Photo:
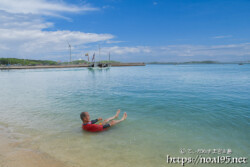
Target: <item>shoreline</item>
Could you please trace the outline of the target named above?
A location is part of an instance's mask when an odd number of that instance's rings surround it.
[[[35,167],[33,166],[40,167],[67,167],[66,164],[43,152],[39,151],[39,149],[35,149],[29,144],[33,141],[32,140],[29,136],[15,132],[11,129],[7,127],[0,125],[0,166],[3,167]]]
[[[77,65],[45,65],[29,66],[12,66],[14,65],[10,66],[0,66],[0,70],[4,70],[21,69],[39,69],[56,68],[88,68],[89,66],[89,64],[79,64]],[[111,63],[111,67],[115,67],[130,66],[144,66],[147,64],[143,63]]]

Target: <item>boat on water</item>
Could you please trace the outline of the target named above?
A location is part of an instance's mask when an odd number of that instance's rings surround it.
[[[97,68],[97,66],[98,68],[97,63],[93,62],[95,63],[91,63],[89,66],[89,68]]]
[[[100,68],[106,68],[112,66],[110,64],[106,63],[98,63],[97,67],[98,66]]]
[[[89,68],[107,68],[111,67],[111,64],[109,63],[110,61],[110,51],[109,54],[109,59],[108,63],[96,62],[95,61],[95,53],[94,53],[92,58],[92,62],[89,66]],[[100,44],[99,46],[99,58],[100,56]]]
[[[89,68],[109,68],[112,66],[108,63],[93,63],[89,65]]]

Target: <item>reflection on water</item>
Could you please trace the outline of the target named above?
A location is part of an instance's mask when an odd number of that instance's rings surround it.
[[[94,73],[101,72],[105,72],[110,71],[110,67],[102,68],[96,67],[92,68],[94,67],[89,67],[88,70],[89,72]]]

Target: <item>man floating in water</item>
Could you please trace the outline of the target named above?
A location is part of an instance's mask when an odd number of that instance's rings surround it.
[[[92,132],[97,132],[105,130],[112,126],[113,126],[123,121],[127,118],[127,113],[125,112],[122,118],[123,119],[117,120],[113,120],[117,118],[119,118],[118,117],[120,113],[120,109],[116,111],[118,112],[114,116],[104,120],[101,124],[94,124],[103,119],[101,118],[100,118],[93,120],[90,121],[90,117],[88,112],[82,112],[80,115],[81,120],[83,121],[82,128],[84,130]]]

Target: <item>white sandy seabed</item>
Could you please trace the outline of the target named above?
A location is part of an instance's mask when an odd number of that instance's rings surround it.
[[[0,125],[0,166],[3,167],[35,167],[33,166],[40,167],[66,167],[64,163],[59,161],[47,154],[40,151],[36,148],[31,148],[33,147],[29,144],[32,143],[32,138],[26,135],[14,132],[15,131],[11,128]]]

